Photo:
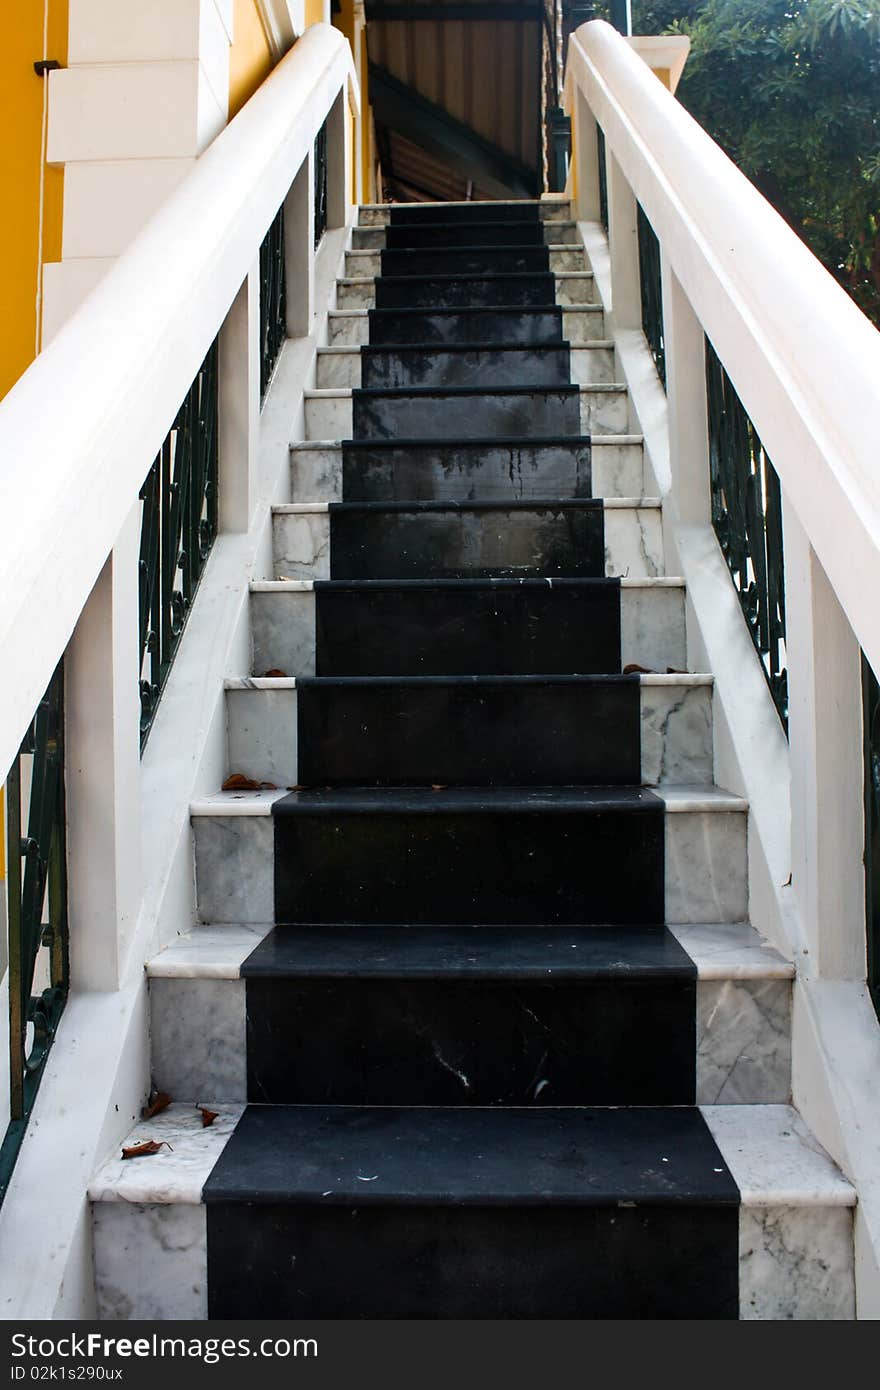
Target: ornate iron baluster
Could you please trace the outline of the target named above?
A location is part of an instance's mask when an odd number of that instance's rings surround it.
[[[665,390],[666,382],[665,351],[661,275],[661,262],[659,241],[642,208],[638,204],[637,214],[642,320],[643,329],[661,381]]]
[[[261,245],[260,252],[260,325],[261,331],[260,380],[261,400],[265,397],[268,386],[286,336],[286,279],[284,245],[284,208],[282,203]]]
[[[69,982],[66,880],[63,719],[63,662],[56,670],[6,781],[8,860],[10,1121],[0,1149],[0,1202],[5,1195],[67,995]],[[22,814],[23,765],[23,759],[31,759],[25,819]]]
[[[604,132],[597,124],[597,142],[598,164],[600,209],[600,221],[607,234],[608,228],[608,205],[607,182],[606,152]]]
[[[213,343],[148,474],[140,494],[142,506],[139,567],[141,672],[141,748],[145,745],[204,567],[217,533],[218,452],[217,343]]]
[[[314,245],[318,245],[327,228],[328,205],[327,200],[327,123],[325,120],[316,137],[314,147]]]
[[[880,1018],[880,684],[863,654],[862,664],[865,807],[865,863],[867,964],[867,981],[875,1008]]]
[[[778,477],[747,414],[715,352],[707,338],[706,355],[711,497],[713,526],[734,581],[753,642],[757,650],[779,715],[787,731],[787,671],[785,667],[785,603],[781,495]]]

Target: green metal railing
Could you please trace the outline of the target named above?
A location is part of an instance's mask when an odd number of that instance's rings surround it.
[[[785,608],[783,542],[780,487],[778,477],[727,374],[707,338],[706,357],[712,522],[739,596],[739,600],[781,720],[787,731],[788,700],[785,661]]]
[[[325,120],[316,137],[314,147],[314,245],[318,245],[327,228],[328,212],[327,148],[328,142],[327,122]]]
[[[608,211],[606,148],[604,134],[601,128],[597,124],[597,152],[599,185],[600,221],[607,234],[609,220]]]
[[[65,830],[63,663],[59,665],[27,733],[6,781],[10,1103],[9,1122],[0,1150],[0,1203],[5,1196],[68,992],[69,980]]]
[[[218,412],[217,343],[215,339],[139,492],[142,504],[139,571],[141,678],[141,749],[145,745],[203,571],[217,532],[218,480]]]
[[[863,720],[865,801],[865,851],[864,855],[866,900],[867,981],[876,1012],[880,1019],[880,684],[866,659],[862,656]]]
[[[637,205],[637,216],[642,326],[661,381],[666,388],[666,371],[661,272],[661,259],[659,241],[641,205]]]
[[[261,400],[265,397],[268,386],[286,336],[286,284],[284,230],[284,205],[282,204],[261,245],[259,258],[260,272],[260,386]]]

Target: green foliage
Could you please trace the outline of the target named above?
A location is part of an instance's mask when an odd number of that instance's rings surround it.
[[[634,30],[638,33],[680,32],[690,34],[693,49],[677,94],[684,105],[749,176],[873,320],[880,325],[880,0],[634,0]]]

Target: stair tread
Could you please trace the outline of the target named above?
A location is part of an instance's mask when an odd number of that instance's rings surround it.
[[[468,980],[528,980],[551,984],[561,980],[657,978],[693,979],[696,975],[695,964],[668,930],[659,927],[629,928],[625,934],[612,927],[490,926],[430,925],[423,927],[342,924],[330,927],[306,925],[274,928],[241,964],[241,977],[417,979]]]
[[[663,799],[650,790],[639,786],[579,787],[445,787],[435,790],[417,787],[363,788],[314,788],[292,792],[272,803],[272,814],[277,817],[311,814],[388,814],[405,815],[534,813],[549,814],[625,811],[631,813],[660,814],[663,808]]]
[[[534,498],[526,499],[516,498],[508,500],[380,501],[334,502],[324,504],[330,512],[341,513],[369,512],[373,513],[442,512],[504,511],[565,510],[581,510],[594,511],[605,510],[604,498]],[[303,510],[311,504],[291,504],[291,510]]]
[[[309,1106],[248,1106],[203,1190],[204,1202],[314,1203],[368,1205],[613,1205],[624,1199],[648,1205],[680,1204],[737,1205],[739,1192],[697,1108],[632,1107],[627,1109],[337,1106]]]

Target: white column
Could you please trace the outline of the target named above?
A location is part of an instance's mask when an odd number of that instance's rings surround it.
[[[688,523],[707,524],[711,516],[704,332],[683,289],[661,248],[661,279],[670,459],[673,487],[673,496],[679,519]]]
[[[71,972],[74,988],[108,991],[118,988],[140,906],[142,875],[140,815],[140,709],[139,686],[140,663],[138,571],[140,526],[140,503],[133,508],[82,613],[67,652],[65,667],[67,848]]]
[[[347,226],[351,218],[351,162],[352,154],[347,113],[347,90],[343,87],[332,106],[327,119],[327,229]]]
[[[860,648],[792,506],[783,500],[791,787],[792,887],[800,906],[812,959],[801,964],[812,974],[835,979],[863,979],[865,970],[864,823]]]
[[[260,399],[260,293],[259,264],[256,260],[232,305],[220,331],[218,349],[218,393],[219,397],[218,450],[219,483],[218,502],[219,530],[240,533],[248,531],[256,502]]]
[[[598,222],[600,218],[600,188],[598,150],[598,125],[581,90],[576,87],[574,117],[576,173],[576,220]]]
[[[608,202],[610,261],[612,282],[612,317],[615,329],[632,329],[641,327],[641,304],[636,199],[610,147],[606,144],[606,175]]]
[[[315,311],[314,180],[314,154],[311,150],[295,178],[284,204],[284,212],[287,336],[292,338],[309,336]]]

